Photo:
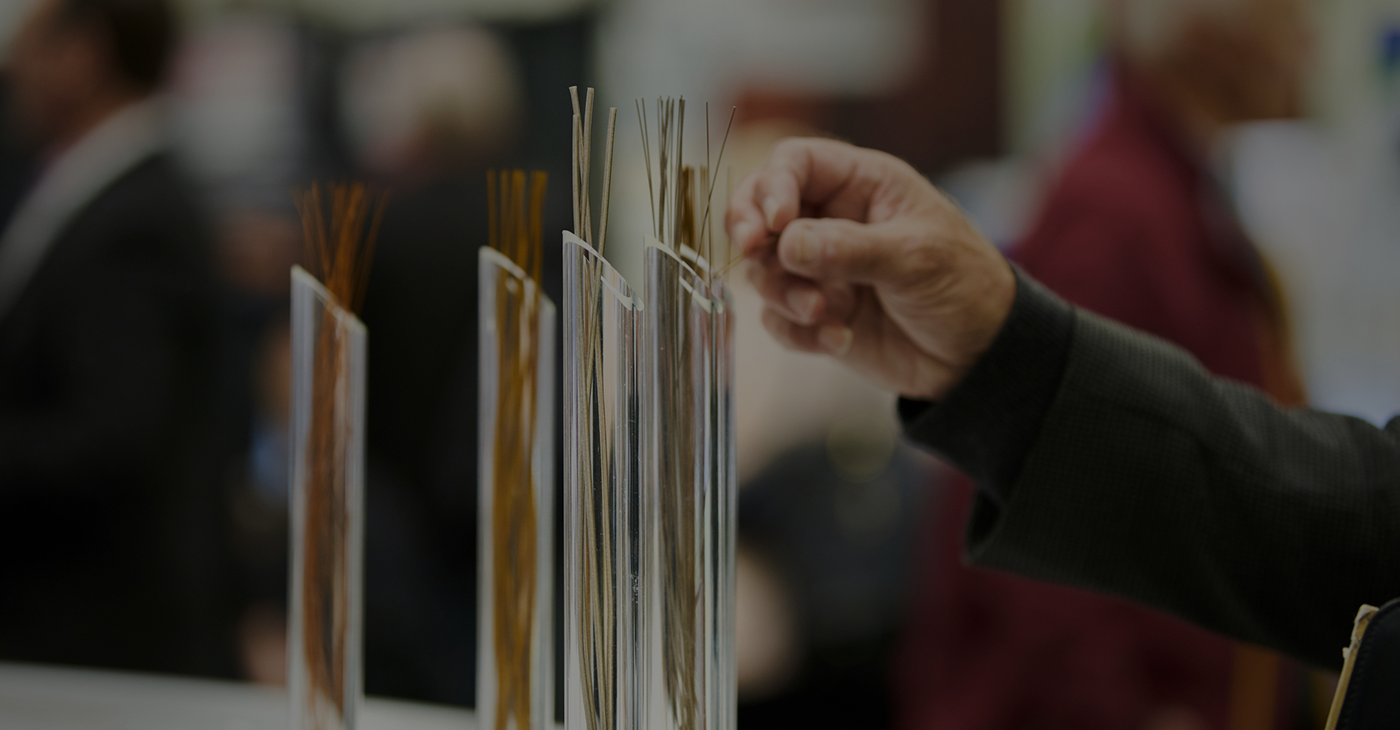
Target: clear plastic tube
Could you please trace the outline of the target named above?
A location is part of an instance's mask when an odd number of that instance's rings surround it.
[[[479,522],[477,719],[483,730],[534,730],[553,726],[553,581],[554,353],[556,310],[533,279],[498,251],[484,246],[479,252],[479,466]]]
[[[299,267],[292,268],[292,406],[291,410],[292,464],[292,555],[288,676],[293,730],[354,730],[362,702],[362,639],[364,512],[364,445],[366,350],[366,328],[353,314],[341,307],[317,280]]]
[[[643,564],[648,662],[649,727],[682,730],[729,728],[734,724],[733,654],[734,494],[732,407],[732,315],[722,284],[717,298],[701,274],[705,263],[686,249],[680,255],[653,240],[645,251],[646,300],[644,366],[648,408],[644,415],[646,529]]]
[[[564,511],[565,610],[565,726],[567,730],[614,730],[646,727],[638,679],[645,672],[637,622],[643,618],[638,610],[640,505],[638,501],[639,467],[639,420],[642,407],[637,348],[642,305],[624,279],[591,247],[570,232],[563,233],[564,310],[565,498]]]
[[[731,293],[722,281],[711,281],[711,295],[715,356],[714,394],[715,424],[714,456],[716,464],[716,498],[720,505],[716,512],[721,516],[716,538],[720,546],[716,569],[717,600],[716,681],[716,727],[722,730],[737,730],[737,681],[735,659],[738,496],[737,447],[734,402],[735,388],[734,307]]]

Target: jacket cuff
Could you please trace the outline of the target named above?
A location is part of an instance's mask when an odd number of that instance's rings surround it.
[[[1016,279],[1015,300],[1007,320],[990,347],[959,384],[937,403],[904,399],[899,400],[898,410],[907,438],[935,451],[974,479],[984,493],[1004,504],[1037,437],[1063,378],[1075,328],[1074,308],[1013,266]]]

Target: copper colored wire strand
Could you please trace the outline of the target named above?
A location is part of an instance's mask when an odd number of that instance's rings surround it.
[[[488,172],[491,245],[534,280],[530,283],[503,269],[497,273],[495,308],[497,340],[496,418],[492,454],[491,570],[494,659],[497,677],[495,730],[507,730],[513,717],[516,728],[526,730],[532,726],[532,661],[533,633],[538,606],[537,583],[540,569],[534,460],[540,338],[540,295],[537,283],[542,260],[542,218],[547,179],[545,172]]]

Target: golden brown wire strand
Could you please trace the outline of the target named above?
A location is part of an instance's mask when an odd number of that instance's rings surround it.
[[[539,606],[537,588],[540,568],[538,521],[533,453],[535,449],[541,298],[538,279],[542,264],[542,217],[547,178],[544,172],[504,171],[499,174],[488,171],[488,243],[534,280],[533,286],[501,268],[496,284],[497,382],[493,449],[491,534],[493,563],[491,567],[494,660],[497,676],[495,730],[505,730],[513,717],[516,729],[529,730],[533,702],[531,681],[535,617]]]

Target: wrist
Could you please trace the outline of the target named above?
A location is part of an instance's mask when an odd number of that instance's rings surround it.
[[[909,437],[938,452],[974,478],[987,491],[1002,499],[1008,496],[1063,379],[1073,339],[1075,316],[1073,307],[1015,269],[1016,288],[1013,306],[986,351],[953,386],[935,398],[907,396],[900,404],[900,415]]]
[[[945,356],[941,359],[935,351],[925,350],[915,364],[915,387],[901,391],[900,396],[917,400],[938,401],[963,382],[994,346],[1005,330],[1017,304],[1019,284],[1016,269],[998,253],[996,264],[985,268],[989,275],[983,284],[965,278],[958,284],[972,289],[962,295],[972,304],[962,312],[955,312],[953,316],[965,319],[967,326],[943,349]]]

